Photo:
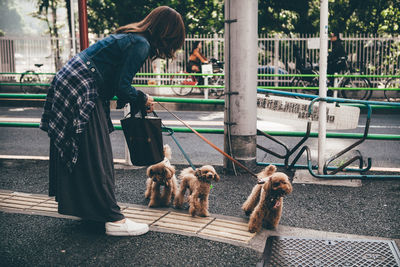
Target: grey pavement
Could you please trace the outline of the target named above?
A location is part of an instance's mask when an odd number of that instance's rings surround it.
[[[264,230],[254,238],[257,242],[249,245],[242,245],[218,239],[203,238],[178,232],[152,230],[144,236],[136,237],[109,237],[104,234],[104,225],[61,216],[57,217],[17,213],[4,210],[0,212],[0,260],[3,266],[69,266],[73,265],[88,266],[253,266],[260,262],[265,241],[269,234],[311,237],[331,237],[383,239],[395,240],[399,247],[400,231],[400,180],[375,180],[361,181],[358,186],[322,185],[303,183],[293,183],[293,193],[285,198],[282,218],[279,227],[274,231]],[[217,171],[221,174],[220,183],[215,183],[210,195],[210,211],[213,215],[244,222],[248,219],[240,208],[255,183],[254,178],[247,174],[233,175],[224,173],[222,166],[216,166]],[[0,189],[21,192],[48,195],[48,160],[21,160],[1,159]],[[128,203],[145,207],[149,201],[144,199],[145,181],[145,168],[132,168],[121,165],[116,165],[116,196],[118,202]],[[178,172],[187,165],[176,165]],[[294,173],[281,170],[287,173],[292,180]]]

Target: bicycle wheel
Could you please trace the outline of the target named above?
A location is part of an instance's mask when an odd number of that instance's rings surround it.
[[[304,78],[299,78],[294,80],[292,86],[297,87],[293,89],[291,90],[296,93],[297,93],[313,95],[318,95],[318,92],[320,91],[313,89],[305,89],[297,88],[300,87],[318,87],[318,80],[314,78],[307,78],[307,76],[304,80]],[[294,96],[297,98],[304,99],[305,97],[298,96]]]
[[[340,87],[349,88],[348,89],[340,90],[341,96],[344,98],[352,99],[365,100],[369,100],[372,95],[373,90],[368,90],[368,88],[371,88],[371,84],[369,80],[365,78],[361,78],[349,77],[344,80],[339,86]],[[351,89],[350,88],[360,88],[361,90]]]
[[[37,84],[40,83],[40,78],[38,74],[33,71],[27,71],[21,75],[20,80],[20,89],[21,89],[23,93],[37,93],[41,90],[40,86],[33,84]]]
[[[171,76],[170,83],[172,91],[173,91],[176,95],[183,96],[190,94],[193,90],[193,86],[197,84],[197,81],[194,76],[182,75],[174,75],[176,76]]]
[[[393,89],[391,90],[384,90],[384,94],[388,102],[400,102],[400,78],[392,78],[388,80],[385,85],[385,88],[389,89]],[[398,90],[395,90],[396,89]]]
[[[210,85],[214,86],[224,86],[225,83],[224,78],[223,76],[213,76],[211,80],[210,78]],[[224,94],[224,88],[213,88],[212,87],[211,92],[217,99],[221,98]]]

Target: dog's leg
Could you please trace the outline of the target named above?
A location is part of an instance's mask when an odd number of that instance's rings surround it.
[[[177,179],[176,179],[175,175],[174,175],[171,180],[171,197],[175,197],[178,191]]]
[[[146,182],[146,186],[145,197],[146,199],[150,198],[151,192],[152,182],[153,182],[151,178],[148,178]]]
[[[160,205],[160,184],[156,183],[153,183],[152,186],[151,192],[152,190],[152,192],[149,204],[148,206],[151,207],[156,207]]]
[[[188,181],[187,179],[184,179],[181,181],[180,188],[177,192],[174,199],[174,206],[177,208],[182,208],[184,200],[184,198],[186,190],[188,187],[189,186]]]
[[[208,207],[209,207],[208,196],[209,195],[202,195],[200,198],[197,210],[198,210],[197,214],[199,215],[197,216],[207,217],[209,216]]]
[[[282,210],[283,206],[282,199],[281,200],[281,204],[279,208],[270,210],[269,211],[266,215],[264,219],[264,223],[265,227],[269,229],[273,229],[277,227],[281,218]]]
[[[162,205],[167,206],[168,206],[171,200],[172,192],[172,184],[173,183],[169,182],[165,185],[161,198],[161,201]]]
[[[247,216],[250,215],[259,201],[260,197],[260,194],[262,186],[257,184],[257,185],[254,186],[251,193],[248,197],[247,199],[242,206],[242,208]]]
[[[189,213],[191,216],[195,216],[197,211],[199,210],[199,204],[198,202],[199,194],[197,190],[194,190],[190,196],[189,197]]]
[[[266,192],[263,190],[261,190],[261,194],[260,199],[257,205],[254,209],[250,216],[249,223],[249,232],[253,233],[258,232],[261,228],[263,220],[265,216],[266,210],[267,209],[265,201],[266,197]]]

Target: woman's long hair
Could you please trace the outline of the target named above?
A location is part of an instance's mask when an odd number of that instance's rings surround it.
[[[198,46],[200,43],[200,41],[195,41],[193,44],[193,45],[192,49],[190,53],[193,54],[194,50],[198,48]]]
[[[152,48],[152,58],[173,58],[176,51],[183,46],[185,38],[185,29],[182,17],[177,11],[167,6],[160,6],[151,11],[142,21],[133,23],[120,27],[116,31],[116,33],[130,33],[128,32],[143,33],[148,39]]]

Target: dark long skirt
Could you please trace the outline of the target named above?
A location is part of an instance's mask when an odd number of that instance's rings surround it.
[[[107,119],[102,102],[99,100],[97,101],[85,130],[81,135],[79,143],[79,154],[77,162],[71,174],[62,162],[57,150],[50,139],[50,168],[49,172],[50,176],[49,191],[49,196],[55,196],[58,203],[58,213],[80,217],[84,219],[104,222],[120,220],[124,218],[116,201],[115,194],[115,183],[113,161],[113,156],[107,123]]]

